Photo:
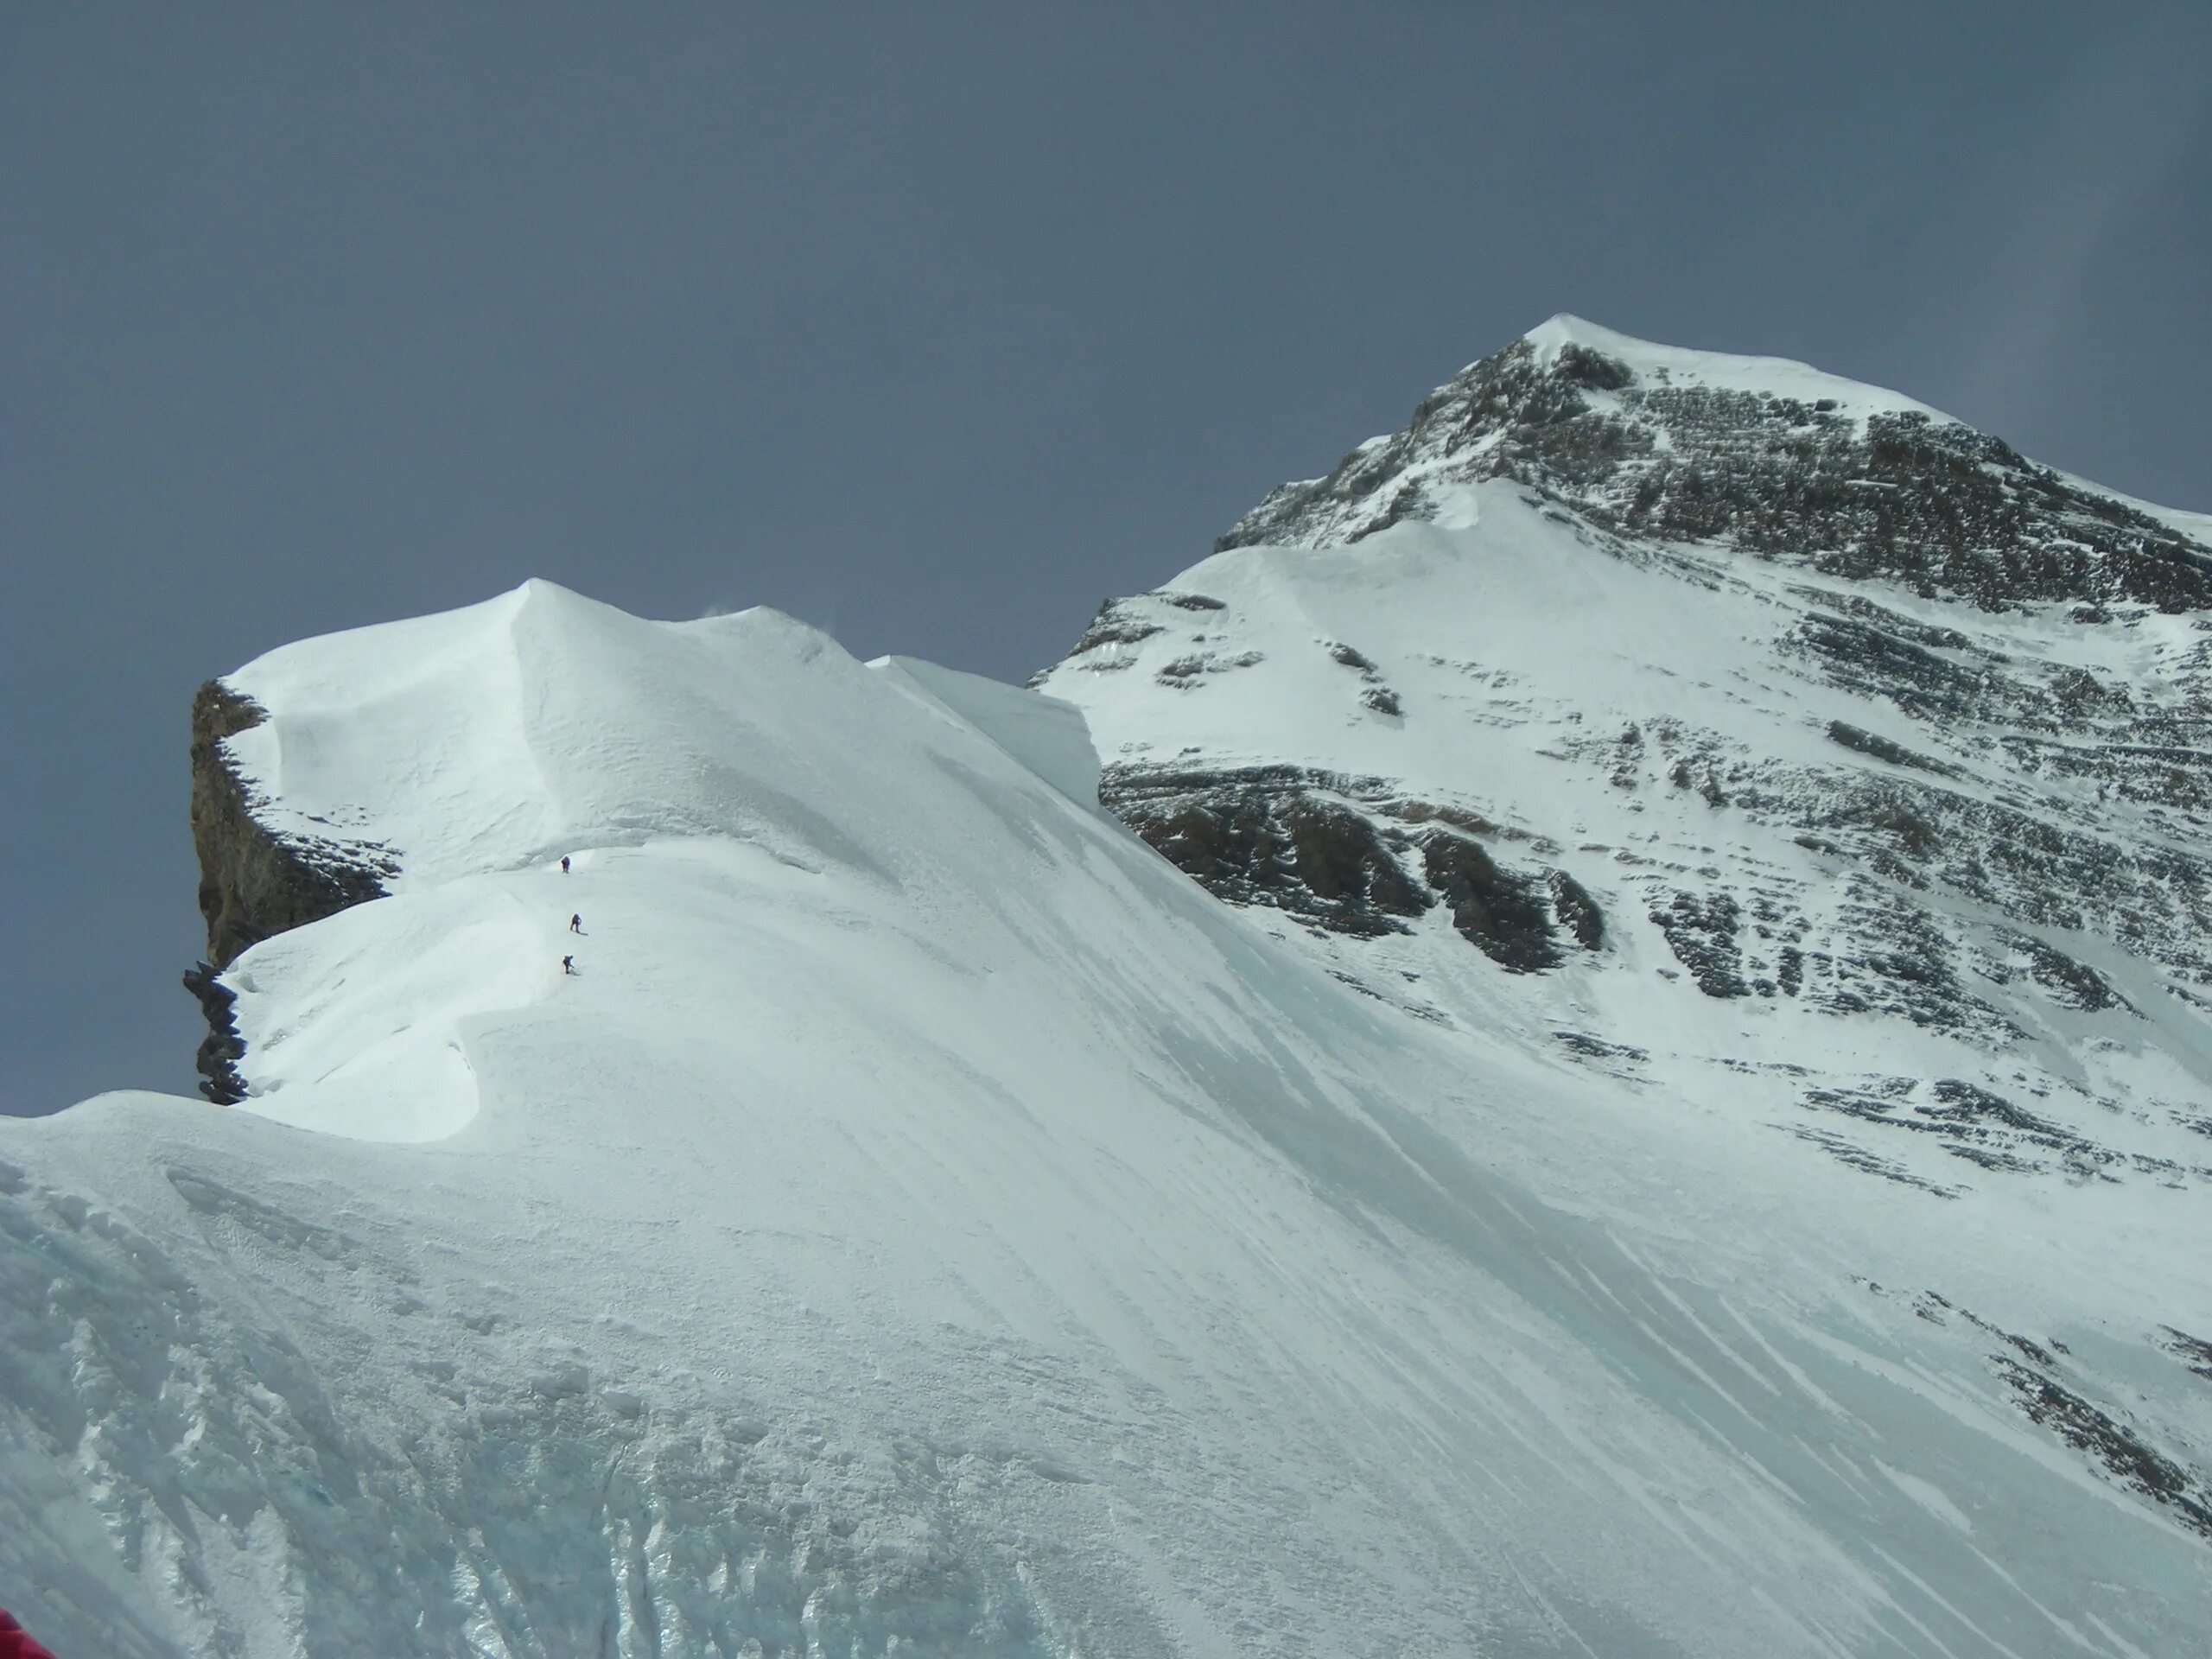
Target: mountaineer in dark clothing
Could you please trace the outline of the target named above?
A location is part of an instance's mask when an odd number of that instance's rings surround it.
[[[572,914],[570,927],[570,932],[581,934],[581,919],[580,913]]]
[[[565,976],[574,976],[576,971],[574,966],[574,960],[573,956],[564,956],[563,959],[563,969]]]
[[[562,872],[564,875],[569,874],[571,861],[569,855],[563,855],[560,861],[560,866]]]

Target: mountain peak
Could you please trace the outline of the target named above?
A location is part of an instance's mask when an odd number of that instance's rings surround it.
[[[2186,523],[2037,466],[1993,437],[1798,364],[1656,346],[1562,315],[1454,378],[1397,434],[1364,444],[1326,479],[1277,490],[1205,561],[1153,593],[1111,602],[1040,685],[1087,711],[1105,766],[1099,798],[1219,897],[1290,915],[1306,933],[1369,942],[1330,949],[1331,966],[1372,987],[1464,982],[1468,945],[1510,976],[1561,975],[1577,988],[1529,1018],[1653,1059],[1727,1003],[1807,1031],[1802,1044],[1704,1030],[1694,1046],[1781,1075],[1825,1074],[1804,1103],[1882,1123],[1925,1076],[1998,1100],[2028,1081],[2038,1149],[2005,1148],[2010,1168],[2068,1164],[2212,1180],[2190,1136],[2212,1130],[2193,1109],[2161,1121],[2157,1148],[2108,1140],[2102,1115],[2165,1084],[2099,1071],[2104,1041],[2212,1085],[2198,1036],[2212,954],[2202,838],[2211,828],[2212,550]],[[1450,1013],[1448,994],[1423,992],[1421,1017]],[[1965,1121],[1938,1095],[1923,1122]],[[2070,1036],[2094,1015],[2102,1033],[2086,1050]],[[1988,1140],[1945,1155],[1994,1155]]]
[[[1714,546],[1918,594],[1963,598],[1989,611],[2063,601],[2094,613],[2117,602],[2172,612],[2212,606],[2212,521],[2150,507],[2030,461],[2007,444],[1911,399],[1788,360],[1657,346],[1563,315],[1467,368],[1421,401],[1405,429],[1356,448],[1325,477],[1280,486],[1218,540],[1217,550],[1261,543],[1319,547],[1357,542],[1403,522],[1465,523],[1475,508],[1474,486],[1493,478],[1511,480],[1599,531],[1642,541]]]
[[[1840,410],[1863,415],[1870,411],[1914,412],[1936,421],[1961,424],[1955,418],[1897,391],[1840,377],[1796,359],[1682,347],[1631,336],[1567,313],[1559,313],[1522,336],[1542,369],[1558,372],[1563,358],[1568,361],[1593,353],[1619,365],[1628,376],[1622,385],[1700,386],[1816,404],[1825,400]]]
[[[1522,336],[1548,362],[1554,359],[1560,346],[1575,343],[1618,355],[1644,350],[1668,350],[1665,346],[1627,335],[1568,312],[1558,312]]]

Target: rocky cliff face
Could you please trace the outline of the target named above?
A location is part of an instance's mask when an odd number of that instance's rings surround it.
[[[1565,871],[1540,864],[1505,864],[1484,844],[1498,837],[1497,826],[1432,803],[1410,799],[1387,778],[1355,778],[1278,765],[1221,770],[1125,763],[1105,770],[1100,801],[1164,855],[1230,902],[1275,908],[1333,932],[1357,937],[1410,932],[1413,922],[1434,909],[1447,914],[1459,934],[1507,972],[1527,972],[1557,967],[1571,950],[1597,950],[1603,940],[1603,917],[1592,897]]]
[[[245,1092],[235,1065],[245,1050],[230,1013],[234,996],[221,982],[219,973],[253,944],[382,894],[397,863],[355,847],[275,833],[256,819],[254,799],[225,748],[227,739],[262,723],[264,711],[218,679],[201,685],[192,707],[190,822],[200,871],[198,902],[207,929],[207,958],[188,972],[183,981],[209,1018],[210,1033],[197,1055],[203,1094],[219,1103],[231,1103]]]
[[[2126,501],[2029,461],[2000,440],[1917,407],[1851,408],[1844,399],[1725,382],[1659,361],[1638,367],[1593,344],[1529,337],[1472,365],[1424,400],[1404,430],[1353,450],[1324,479],[1280,487],[1217,541],[1217,550],[1263,543],[1317,547],[1357,541],[1397,522],[1433,519],[1453,488],[1491,477],[1521,481],[1608,531],[1656,542],[1714,543],[1840,578],[1887,580],[1923,597],[1960,598],[1986,610],[2073,601],[2091,621],[2108,605],[2144,605],[2172,613],[2212,607],[2212,546]]]
[[[1573,1063],[1728,1091],[1850,1164],[1936,1192],[1957,1191],[1953,1167],[2212,1181],[2212,519],[2139,505],[2063,474],[1910,400],[1782,362],[1673,351],[1562,318],[1471,366],[1422,402],[1405,430],[1362,444],[1323,478],[1277,489],[1167,589],[1114,602],[1039,684],[1086,708],[1106,764],[1101,801],[1224,900],[1274,911],[1337,971],[1427,1020],[1494,1021],[1507,1007]]]

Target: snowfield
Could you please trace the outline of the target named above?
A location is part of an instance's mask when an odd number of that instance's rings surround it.
[[[1344,982],[1259,913],[1225,907],[1099,810],[1090,728],[1073,706],[900,658],[868,664],[773,612],[652,624],[538,582],[480,607],[287,646],[230,678],[270,714],[231,748],[272,827],[385,849],[401,867],[390,895],[253,947],[231,967],[251,1093],[240,1108],[111,1094],[44,1121],[0,1121],[0,1596],[60,1653],[124,1656],[2170,1656],[2212,1642],[2212,1539],[2189,1522],[2212,1440],[2212,1391],[2158,1333],[2212,1331],[2212,1256],[2201,1187],[2013,1182],[1936,1204],[1665,1081],[1633,1089],[1559,1058],[1503,992],[1495,1024],[1427,1021]],[[2109,1452],[2079,1412],[2031,1421],[2007,1369],[2026,1344],[2065,1371],[2084,1408],[2164,1464]],[[1295,596],[1239,551],[1189,578],[1255,607]],[[1596,596],[1601,614],[1667,634],[1667,600],[1633,587]],[[1590,603],[1562,562],[1558,604]]]

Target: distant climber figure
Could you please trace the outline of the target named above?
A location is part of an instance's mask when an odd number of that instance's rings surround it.
[[[570,927],[570,932],[581,934],[581,918],[580,913],[572,914]]]
[[[3,1609],[0,1609],[0,1659],[55,1659],[51,1651],[28,1634],[16,1619]]]
[[[564,976],[575,976],[576,971],[574,966],[574,960],[573,956],[564,956],[562,960]]]
[[[560,861],[560,867],[562,873],[565,875],[570,873],[571,858],[568,855],[563,855]]]

